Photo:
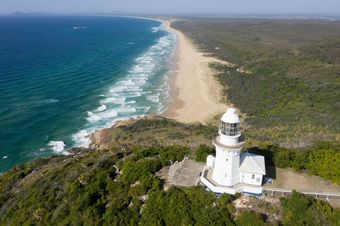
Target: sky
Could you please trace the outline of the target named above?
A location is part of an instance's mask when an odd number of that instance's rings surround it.
[[[165,14],[221,14],[236,13],[243,14],[247,13],[252,14],[340,14],[340,0],[0,0],[0,14],[9,14],[15,12],[34,12],[57,13],[113,13]]]

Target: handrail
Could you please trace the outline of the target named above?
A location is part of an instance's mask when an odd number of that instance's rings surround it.
[[[340,198],[340,193],[324,192],[315,192],[301,191],[297,191],[300,193],[307,195],[313,195],[317,197],[320,196],[326,196],[327,198],[334,197]],[[293,190],[284,189],[276,188],[263,188],[263,193],[271,193],[278,192],[283,194],[283,195],[288,193],[292,193]]]

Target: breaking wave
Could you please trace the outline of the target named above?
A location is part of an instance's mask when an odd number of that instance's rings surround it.
[[[169,59],[174,53],[174,49],[176,38],[174,34],[164,30],[166,24],[162,23],[161,26],[152,28],[152,32],[162,32],[165,34],[160,37],[156,43],[135,59],[131,67],[125,76],[116,82],[104,93],[100,95],[101,99],[98,104],[97,108],[86,112],[86,117],[87,123],[85,127],[72,136],[75,146],[82,147],[88,147],[90,143],[88,135],[99,129],[110,127],[115,121],[142,116],[153,113],[160,113],[166,110],[166,106],[169,99],[169,89],[167,81],[167,77],[170,69]]]
[[[70,154],[66,151],[65,150],[66,145],[65,144],[63,141],[51,141],[48,143],[48,147],[52,149],[55,154],[60,154],[67,155]]]

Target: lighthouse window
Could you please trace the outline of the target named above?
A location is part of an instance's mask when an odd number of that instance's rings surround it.
[[[229,136],[235,136],[239,134],[240,134],[239,123],[226,123],[222,121],[220,125],[220,130],[222,134]]]

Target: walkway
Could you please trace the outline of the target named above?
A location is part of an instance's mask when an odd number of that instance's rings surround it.
[[[331,199],[340,200],[340,193],[321,192],[308,192],[300,191],[298,192],[306,195],[310,195],[317,199],[322,199],[329,200]],[[283,196],[290,195],[292,192],[292,190],[285,189],[279,188],[263,188],[263,195],[278,195]]]
[[[184,187],[196,186],[199,182],[200,173],[201,173],[204,166],[204,163],[199,163],[185,157],[182,162],[177,162],[172,165],[169,170],[170,184],[177,186],[186,186]]]

